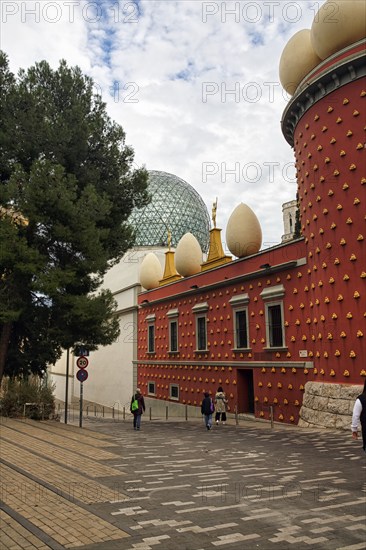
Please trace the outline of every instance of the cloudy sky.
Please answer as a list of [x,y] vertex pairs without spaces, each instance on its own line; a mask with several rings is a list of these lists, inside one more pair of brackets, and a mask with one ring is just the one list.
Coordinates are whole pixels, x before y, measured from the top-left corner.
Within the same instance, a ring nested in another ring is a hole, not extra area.
[[127,142],[134,147],[136,164],[173,173],[190,183],[200,193],[210,212],[213,200],[218,197],[217,224],[223,228],[223,241],[227,220],[235,206],[241,202],[248,204],[258,216],[263,230],[263,248],[280,242],[283,232],[282,203],[294,199],[296,192],[292,150],[281,134],[280,120],[289,98],[279,83],[278,68],[281,53],[289,38],[300,29],[310,28],[313,18],[324,1],[294,1],[272,0],[224,2],[189,0],[53,0],[1,0],[1,48],[8,54],[11,69],[15,72],[45,58],[55,69],[62,57],[71,65],[77,65],[94,79],[96,90],[107,104],[110,116],[122,125],[127,135]]

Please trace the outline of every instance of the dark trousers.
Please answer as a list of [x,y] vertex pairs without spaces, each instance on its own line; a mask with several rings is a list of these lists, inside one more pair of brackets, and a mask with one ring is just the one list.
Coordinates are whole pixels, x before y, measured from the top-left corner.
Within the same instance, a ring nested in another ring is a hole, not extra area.
[[140,429],[141,421],[141,414],[138,414],[134,413],[133,424],[134,429]]
[[221,416],[221,420],[224,422],[226,422],[226,412],[221,412],[223,413],[217,412],[216,411],[215,417],[215,421],[219,421],[220,420],[220,416]]

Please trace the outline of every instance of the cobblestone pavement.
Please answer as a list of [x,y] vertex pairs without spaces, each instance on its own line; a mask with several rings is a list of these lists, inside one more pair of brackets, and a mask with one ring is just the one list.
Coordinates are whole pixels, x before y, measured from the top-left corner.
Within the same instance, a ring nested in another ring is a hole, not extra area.
[[352,441],[350,433],[302,429],[276,424],[273,429],[266,423],[251,421],[219,426],[207,431],[201,421],[149,421],[143,417],[141,431],[133,431],[131,422],[91,419],[84,421],[84,428],[52,422],[38,422],[2,419],[0,444],[1,472],[0,548],[16,550],[78,548],[82,550],[213,550],[274,549],[365,550],[366,544],[366,458],[359,442]]

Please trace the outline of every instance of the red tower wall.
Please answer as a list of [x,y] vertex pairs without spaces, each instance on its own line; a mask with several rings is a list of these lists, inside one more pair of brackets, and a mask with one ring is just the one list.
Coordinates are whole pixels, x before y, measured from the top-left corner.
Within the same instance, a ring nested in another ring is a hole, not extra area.
[[334,91],[319,101],[305,113],[297,125],[295,132],[295,149],[302,229],[307,249],[308,271],[305,280],[309,290],[306,295],[304,312],[311,321],[309,326],[312,349],[314,356],[315,373],[324,372],[324,381],[360,383],[360,375],[365,374],[366,364],[365,328],[366,324],[366,253],[365,242],[366,234],[365,221],[366,207],[365,108],[366,100],[365,83],[361,78]]

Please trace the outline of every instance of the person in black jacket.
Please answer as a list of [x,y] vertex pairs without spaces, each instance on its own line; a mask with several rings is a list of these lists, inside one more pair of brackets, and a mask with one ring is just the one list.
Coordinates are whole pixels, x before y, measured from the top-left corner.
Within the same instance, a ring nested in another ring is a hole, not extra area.
[[[137,388],[136,393],[132,396],[130,408],[130,411],[133,415],[133,424],[134,430],[140,430],[141,421],[141,417],[143,413],[145,410],[145,405],[144,398],[139,388]],[[138,408],[134,410],[133,411],[132,404],[136,399],[138,406]]]
[[364,383],[363,393],[357,397],[354,405],[353,412],[351,430],[352,428],[352,436],[354,439],[358,439],[358,429],[359,423],[361,423],[361,427],[363,443],[363,448],[366,453],[366,379]]
[[207,430],[211,430],[212,426],[212,415],[214,411],[214,405],[212,400],[208,392],[205,392],[204,395],[201,406],[201,410],[202,416],[203,414],[205,418],[205,422]]

